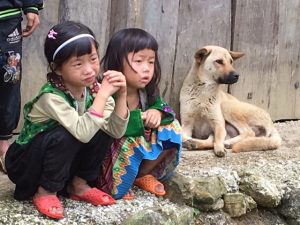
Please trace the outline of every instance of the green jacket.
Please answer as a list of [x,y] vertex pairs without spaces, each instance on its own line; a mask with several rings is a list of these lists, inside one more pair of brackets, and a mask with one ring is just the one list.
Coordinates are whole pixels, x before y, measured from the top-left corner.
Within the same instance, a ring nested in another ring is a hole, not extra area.
[[[38,100],[43,94],[48,93],[52,93],[58,95],[62,97],[74,108],[76,108],[76,100],[73,98],[68,94],[54,87],[48,82],[41,88],[41,89],[39,93],[33,100],[29,102],[25,105],[23,110],[24,118],[24,125],[17,140],[16,141],[17,144],[23,145],[28,143],[39,133],[53,128],[59,125],[57,121],[50,119],[44,122],[40,123],[32,123],[29,117],[29,113],[30,113],[35,102],[39,101]],[[86,109],[87,109],[91,106],[93,102],[93,98],[91,94],[87,92],[88,96],[86,98]]]

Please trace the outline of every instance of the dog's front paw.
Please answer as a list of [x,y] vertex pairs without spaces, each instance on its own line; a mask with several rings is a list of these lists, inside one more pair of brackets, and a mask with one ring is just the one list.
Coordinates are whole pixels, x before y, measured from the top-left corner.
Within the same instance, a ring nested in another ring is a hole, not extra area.
[[187,148],[185,149],[190,150],[194,149],[195,146],[194,145],[190,140],[186,140],[182,142],[183,148]]
[[216,156],[220,157],[224,157],[225,156],[225,152],[224,145],[216,145],[215,143],[214,148],[214,152]]

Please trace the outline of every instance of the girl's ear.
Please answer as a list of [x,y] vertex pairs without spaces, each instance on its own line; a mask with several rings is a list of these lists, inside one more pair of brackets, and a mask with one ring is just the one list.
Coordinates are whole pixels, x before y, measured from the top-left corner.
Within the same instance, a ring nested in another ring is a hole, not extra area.
[[53,62],[51,62],[50,65],[51,70],[54,70],[55,68],[55,63]]
[[50,65],[51,70],[57,74],[57,75],[61,76],[61,71],[54,62],[51,62]]

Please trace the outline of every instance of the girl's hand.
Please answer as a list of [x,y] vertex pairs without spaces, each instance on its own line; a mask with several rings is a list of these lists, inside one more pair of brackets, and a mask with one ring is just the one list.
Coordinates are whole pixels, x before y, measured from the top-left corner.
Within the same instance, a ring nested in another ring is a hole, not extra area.
[[103,114],[105,110],[105,106],[108,98],[114,94],[117,93],[117,97],[115,102],[115,106],[114,110],[119,117],[126,119],[128,116],[128,111],[126,103],[127,92],[126,91],[126,81],[125,77],[121,72],[113,71],[108,71],[103,74],[103,78],[101,84],[101,85],[92,105],[92,107],[97,113],[102,114]]
[[144,112],[142,112],[142,118],[144,121],[144,125],[149,128],[156,128],[160,125],[163,113],[161,111],[154,109],[149,109]]
[[111,84],[108,80],[107,77],[104,77],[102,80],[100,88],[97,94],[97,95],[101,95],[105,97],[105,98],[109,98],[107,97],[111,96],[119,90],[119,87],[116,87]]
[[127,96],[125,95],[127,94],[126,85],[126,79],[123,73],[117,71],[111,70],[109,70],[104,73],[103,72],[103,77],[107,79],[107,80],[113,87],[118,88],[117,92],[118,96],[123,95]]

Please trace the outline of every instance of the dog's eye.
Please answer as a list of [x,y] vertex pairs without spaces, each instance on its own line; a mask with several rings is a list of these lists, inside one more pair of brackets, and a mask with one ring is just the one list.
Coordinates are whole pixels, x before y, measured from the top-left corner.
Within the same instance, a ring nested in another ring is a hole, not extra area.
[[216,60],[215,62],[221,65],[225,64],[223,62],[223,60],[219,59],[220,60]]

